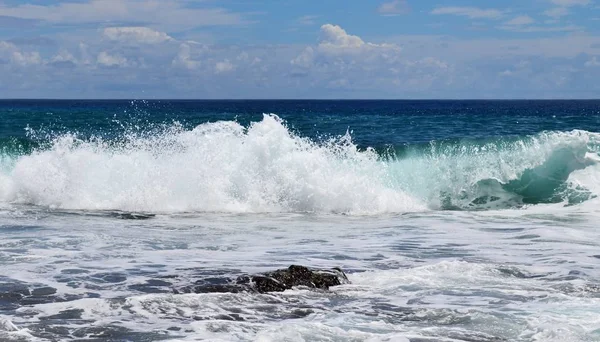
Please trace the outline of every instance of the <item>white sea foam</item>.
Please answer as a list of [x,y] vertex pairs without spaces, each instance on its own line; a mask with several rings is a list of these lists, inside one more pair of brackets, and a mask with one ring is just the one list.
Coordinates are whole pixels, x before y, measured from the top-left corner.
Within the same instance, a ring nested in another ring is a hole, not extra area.
[[[432,144],[429,149],[409,150],[408,155],[401,159],[380,157],[373,149],[359,150],[348,134],[319,143],[293,134],[276,115],[265,115],[262,121],[244,127],[236,122],[226,121],[202,124],[191,130],[175,125],[154,134],[125,134],[116,142],[97,138],[83,140],[68,134],[54,138],[50,148],[38,150],[28,155],[4,157],[0,162],[0,201],[7,203],[24,203],[63,209],[145,211],[169,213],[182,212],[310,212],[365,214],[414,212],[429,209],[499,209],[522,205],[523,197],[532,197],[530,201],[543,203],[553,196],[572,200],[573,194],[556,194],[555,179],[567,185],[562,191],[576,188],[585,190],[588,198],[599,193],[598,134],[582,131],[541,133],[536,136],[513,140],[501,140],[483,144],[461,143],[446,145]],[[535,189],[526,188],[535,176]]]
[[[80,329],[96,329],[86,334],[115,333],[124,339],[137,340],[135,333],[171,337],[175,340],[268,341],[290,340],[305,341],[349,340],[362,341],[430,340],[441,341],[595,341],[600,328],[597,267],[598,243],[597,218],[593,215],[570,214],[551,216],[526,215],[531,211],[473,212],[432,212],[403,215],[354,216],[322,214],[244,214],[161,215],[146,221],[122,220],[110,216],[77,214],[51,211],[51,215],[38,220],[35,207],[26,216],[0,221],[3,237],[0,247],[5,283],[27,285],[30,289],[46,286],[55,287],[57,299],[23,305],[8,317],[20,331],[0,333],[0,337],[15,340],[27,331],[33,336],[47,336],[49,330],[57,340],[71,338],[60,333],[66,329],[71,334],[84,334]],[[318,267],[340,266],[347,271],[351,284],[333,287],[328,291],[293,290],[278,294],[228,293],[172,294],[172,290],[206,278],[235,277],[240,273],[255,273],[296,264]],[[166,281],[165,293],[143,293],[146,281]],[[77,318],[50,318],[64,316],[66,312],[80,312]],[[123,275],[121,279],[109,280],[105,274]]]
[[300,211],[347,212],[358,213],[415,211],[422,209],[423,205],[400,190],[388,187],[385,166],[373,151],[359,152],[348,135],[319,145],[291,133],[276,116],[268,115],[261,122],[255,123],[246,129],[236,122],[220,122],[203,124],[190,131],[175,128],[151,138],[133,138],[117,147],[101,140],[84,142],[68,135],[57,138],[51,149],[20,157],[11,172],[0,176],[0,198],[8,201],[71,209],[117,209],[135,211],[180,212],[192,211],[241,212]]

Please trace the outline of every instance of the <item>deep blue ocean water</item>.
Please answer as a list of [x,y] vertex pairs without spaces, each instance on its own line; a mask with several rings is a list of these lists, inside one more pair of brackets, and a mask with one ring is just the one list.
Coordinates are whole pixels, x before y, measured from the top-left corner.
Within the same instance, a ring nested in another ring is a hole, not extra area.
[[189,127],[219,120],[234,120],[244,125],[261,120],[263,114],[274,113],[286,121],[288,125],[301,135],[316,138],[322,135],[339,135],[350,129],[355,132],[353,138],[359,146],[401,145],[453,139],[484,139],[493,137],[530,135],[545,131],[568,131],[576,129],[597,132],[600,128],[600,100],[498,101],[395,101],[365,100],[343,101],[271,100],[245,100],[215,101],[182,100],[178,101],[162,100],[145,101],[107,100],[102,101],[86,100],[0,100],[0,112],[2,116],[0,138],[25,137],[25,127],[51,129],[57,132],[69,131],[91,134],[106,134],[119,128],[115,123],[144,125],[179,122]]
[[[48,340],[147,341],[160,340],[289,341],[600,341],[599,203],[600,184],[600,101],[142,101],[0,100],[0,340]],[[223,281],[241,274],[272,270],[294,264],[345,269],[351,282],[324,292],[300,288],[276,294],[232,293],[173,294],[174,289],[198,282]]]

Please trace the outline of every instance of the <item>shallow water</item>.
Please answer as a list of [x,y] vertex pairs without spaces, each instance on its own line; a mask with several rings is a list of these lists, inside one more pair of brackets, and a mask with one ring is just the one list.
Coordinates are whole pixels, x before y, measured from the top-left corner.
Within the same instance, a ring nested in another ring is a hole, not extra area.
[[[564,212],[554,214],[446,212],[358,217],[316,214],[252,214],[160,215],[147,220],[125,220],[109,215],[44,211],[25,207],[4,209],[0,260],[3,264],[2,296],[3,339],[52,340],[94,338],[100,340],[294,340],[526,341],[600,341],[600,273],[597,269],[599,240],[594,216]],[[330,292],[301,289],[274,294],[172,294],[172,288],[212,277],[212,281],[246,272],[266,271],[296,263],[320,267],[339,266],[346,270],[352,284],[331,288]]]
[[[93,138],[61,132],[40,137],[8,135],[40,145],[3,149],[0,168],[0,339],[10,341],[154,341],[158,340],[189,341],[600,341],[600,239],[598,203],[600,168],[594,161],[598,151],[595,118],[586,117],[568,130],[537,131],[531,123],[525,135],[495,137],[490,127],[484,140],[454,141],[439,125],[438,140],[424,144],[407,134],[407,146],[394,145],[394,156],[361,146],[382,146],[397,138],[387,126],[367,136],[332,129],[328,138],[318,139],[310,130],[295,132],[277,116],[259,117],[253,125],[230,121],[184,127],[169,124],[157,131],[150,128],[111,134],[121,138]],[[284,268],[292,264],[329,268],[338,266],[345,270],[352,284],[333,287],[328,291],[299,288],[281,293],[220,293],[174,294],[174,289],[197,282],[220,284],[239,275]],[[314,120],[331,129],[335,116],[327,113]],[[524,128],[505,120],[504,130],[516,132]],[[529,122],[550,122],[545,112]],[[426,115],[421,125],[434,125],[437,119]],[[590,107],[576,102],[572,110]],[[572,123],[577,120],[570,116],[560,120]],[[491,104],[487,113],[503,106]],[[446,105],[450,112],[458,105]]]

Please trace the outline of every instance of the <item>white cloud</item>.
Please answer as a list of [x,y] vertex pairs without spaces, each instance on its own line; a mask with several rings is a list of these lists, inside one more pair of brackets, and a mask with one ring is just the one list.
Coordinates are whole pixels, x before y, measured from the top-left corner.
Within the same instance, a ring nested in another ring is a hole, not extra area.
[[192,58],[191,47],[188,43],[184,43],[180,45],[178,54],[172,62],[172,66],[177,67],[182,67],[188,69],[197,69],[201,64],[201,62]]
[[78,62],[77,60],[69,51],[65,50],[60,50],[59,53],[52,57],[51,61],[49,62],[54,63],[68,63],[77,64]]
[[118,55],[112,55],[105,51],[102,51],[97,57],[97,63],[104,66],[111,67],[123,67],[127,66],[128,62],[126,58],[122,56]]
[[223,73],[231,71],[236,67],[228,60],[226,59],[223,61],[217,62],[215,65],[215,72],[218,73]]
[[511,20],[504,23],[504,25],[513,26],[520,26],[529,25],[535,22],[535,20],[529,16],[525,15],[520,16],[516,17],[515,18]]
[[309,68],[312,64],[314,60],[315,54],[314,49],[311,47],[306,47],[308,48],[304,49],[302,53],[296,57],[297,58],[292,59],[290,63],[294,66],[296,66],[302,68]]
[[399,53],[400,49],[397,45],[389,44],[378,44],[366,42],[359,37],[355,35],[348,34],[344,29],[337,25],[327,24],[321,26],[319,44],[315,47],[307,47],[298,55],[290,61],[290,64],[296,67],[307,69],[316,63],[327,64],[331,62],[340,64],[353,63],[357,60],[361,60],[392,59]]
[[173,38],[163,32],[157,31],[147,27],[108,27],[103,30],[104,36],[110,40],[128,43],[134,43],[155,44],[173,40]]
[[33,20],[38,20],[54,24],[84,24],[88,23],[101,24],[119,22],[127,22],[131,23],[148,22],[151,26],[174,29],[187,29],[204,26],[225,25],[235,25],[245,23],[240,14],[235,13],[219,8],[208,8],[186,7],[187,2],[175,0],[88,0],[84,2],[65,1],[47,5],[40,5],[28,3],[12,6],[0,4],[0,16]]
[[92,65],[93,63],[93,58],[90,54],[88,50],[88,45],[85,44],[81,42],[78,44],[78,48],[80,57],[80,63],[84,64],[85,65]]
[[22,66],[37,65],[42,63],[42,57],[38,51],[24,51],[19,48],[15,45],[11,43],[3,41],[0,41],[0,59],[3,55],[7,60],[16,65]]
[[[337,25],[327,24],[322,26],[319,43],[315,46],[310,46],[306,48],[294,58],[290,60],[291,69],[288,73],[295,82],[301,83],[310,88],[321,87],[338,91],[355,91],[359,89],[371,89],[375,83],[381,87],[385,86],[395,91],[399,89],[414,91],[427,88],[436,85],[436,80],[441,84],[446,84],[454,71],[454,67],[445,61],[435,57],[421,57],[411,60],[404,58],[400,53],[400,47],[394,44],[366,42],[359,36],[350,34]],[[374,95],[381,97],[382,93]]]
[[339,26],[330,24],[326,24],[321,27],[321,39],[320,46],[324,47],[339,48],[359,48],[365,45],[364,41],[359,37],[354,35],[350,35],[343,29]]
[[503,17],[506,12],[501,10],[495,9],[484,9],[473,7],[440,7],[434,9],[430,14],[439,15],[450,15],[463,16],[468,17],[472,19],[498,19]]
[[584,64],[587,67],[600,67],[600,60],[596,57],[598,56],[594,56],[588,61]]
[[41,64],[42,63],[42,59],[40,53],[36,51],[34,52],[28,52],[14,51],[12,57],[13,62],[22,66],[35,65]]
[[69,52],[65,50],[61,50],[59,53],[52,58],[52,62],[64,62],[68,61],[75,62],[76,60],[74,56]]
[[326,24],[321,27],[319,43],[317,48],[319,52],[335,54],[359,53],[376,50],[376,49],[393,50],[397,51],[401,48],[392,44],[382,44],[368,43],[364,41],[359,37],[355,35],[348,34],[344,29],[337,25]]
[[[355,98],[390,97],[538,97],[597,96],[600,90],[597,80],[600,74],[600,37],[588,33],[547,35],[540,37],[513,34],[513,38],[492,38],[472,39],[444,36],[398,36],[375,41],[338,26],[328,24],[322,26],[317,42],[308,46],[293,44],[269,45],[205,45],[183,40],[186,35],[178,36],[182,41],[166,40],[160,45],[142,44],[131,46],[111,43],[111,30],[90,30],[91,36],[79,37],[56,35],[54,44],[45,46],[0,42],[0,92],[3,96],[120,97],[161,97],[248,98],[269,96],[310,98],[321,97]],[[529,19],[506,12],[496,26],[510,26],[514,31],[559,30],[576,30],[578,27],[545,25],[543,17],[534,23]],[[136,41],[147,36],[125,31],[115,32],[115,41]]]
[[386,2],[381,4],[378,8],[378,13],[385,16],[393,16],[405,13],[409,11],[408,3],[407,5],[406,0],[394,0],[396,1]]

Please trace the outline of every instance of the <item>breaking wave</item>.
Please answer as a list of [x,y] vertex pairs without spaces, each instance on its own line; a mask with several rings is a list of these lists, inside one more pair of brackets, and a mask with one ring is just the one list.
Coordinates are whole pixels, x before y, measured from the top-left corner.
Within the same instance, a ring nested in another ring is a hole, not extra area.
[[143,211],[156,212],[321,212],[363,214],[390,212],[396,213],[427,210],[477,210],[515,208],[544,203],[561,203],[573,205],[596,197],[595,181],[600,174],[598,151],[600,135],[584,131],[544,132],[534,136],[508,138],[484,141],[432,142],[426,145],[405,147],[401,153],[357,148],[349,134],[319,142],[294,134],[276,115],[265,115],[263,120],[245,127],[234,121],[205,123],[190,130],[178,125],[172,125],[151,134],[126,133],[116,139],[82,138],[75,134],[62,134],[44,143],[18,140],[0,141],[0,202],[29,204],[62,209]]

